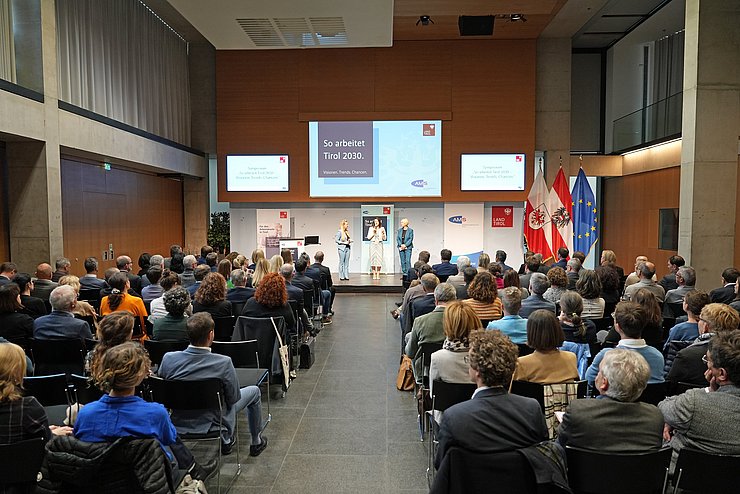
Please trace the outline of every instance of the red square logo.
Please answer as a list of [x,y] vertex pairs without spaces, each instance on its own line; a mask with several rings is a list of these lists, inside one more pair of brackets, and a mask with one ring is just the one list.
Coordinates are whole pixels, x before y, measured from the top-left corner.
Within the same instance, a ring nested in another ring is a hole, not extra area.
[[521,162],[522,160],[522,156],[520,155],[516,155],[516,159],[515,157],[516,162]]
[[279,218],[282,219],[286,219],[288,218],[288,214],[287,211],[280,211],[279,214]]
[[281,163],[286,163],[286,157],[284,156],[280,156],[279,161]]
[[391,210],[390,212],[390,207],[383,207],[383,214],[390,214]]
[[436,125],[434,124],[423,124],[423,136],[435,136],[436,134]]

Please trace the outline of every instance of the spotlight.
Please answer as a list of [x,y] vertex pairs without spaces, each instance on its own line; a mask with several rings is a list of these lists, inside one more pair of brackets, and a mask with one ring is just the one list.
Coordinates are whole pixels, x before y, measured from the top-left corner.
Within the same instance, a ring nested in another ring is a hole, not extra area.
[[510,14],[510,16],[509,17],[512,22],[519,22],[517,21],[525,22],[527,21],[523,14],[518,13],[516,14]]
[[417,27],[420,23],[423,26],[428,26],[431,22],[431,24],[435,24],[434,22],[429,15],[421,15],[417,21],[416,23]]

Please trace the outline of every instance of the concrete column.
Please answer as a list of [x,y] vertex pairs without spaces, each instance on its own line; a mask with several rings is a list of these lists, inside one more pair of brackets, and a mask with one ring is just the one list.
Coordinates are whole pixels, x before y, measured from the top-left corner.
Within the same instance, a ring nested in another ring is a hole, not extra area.
[[737,191],[738,139],[740,130],[740,1],[687,0],[686,5],[683,111],[679,230],[679,252],[697,271],[697,288],[707,289],[719,286],[722,269],[732,265],[734,257]]
[[183,215],[185,227],[184,230],[184,243],[183,248],[186,253],[196,253],[199,255],[201,247],[207,244],[207,228],[210,223],[208,189],[208,179],[202,179],[183,177]]
[[548,186],[552,185],[558,170],[561,155],[564,174],[569,175],[571,103],[571,38],[541,38],[537,40],[536,85],[536,127],[535,150],[545,151],[545,175]]

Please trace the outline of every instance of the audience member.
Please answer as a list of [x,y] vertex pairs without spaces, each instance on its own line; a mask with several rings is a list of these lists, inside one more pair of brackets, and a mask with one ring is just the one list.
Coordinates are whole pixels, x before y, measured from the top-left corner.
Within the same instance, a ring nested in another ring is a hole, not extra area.
[[507,257],[507,253],[502,250],[497,250],[495,256],[495,262],[500,265],[504,274],[509,271],[513,269],[512,267],[505,264]]
[[48,314],[48,310],[44,301],[36,297],[31,296],[30,294],[34,287],[34,283],[29,273],[18,273],[12,278],[12,282],[18,285],[20,292],[20,299],[23,306],[21,312],[35,318]]
[[599,266],[594,270],[601,284],[601,289],[600,296],[605,302],[603,314],[607,316],[611,314],[619,301],[621,300],[621,293],[619,288],[620,284],[620,279],[618,274],[614,269],[609,266]]
[[471,267],[467,267],[463,272],[464,284],[455,286],[457,300],[464,300],[469,298],[468,288],[478,273],[476,269]]
[[456,263],[457,269],[457,274],[448,277],[447,282],[456,285],[464,284],[464,279],[463,272],[466,268],[471,267],[471,262],[470,257],[463,255],[457,257]]
[[[294,268],[292,264],[286,263],[281,267],[280,272],[285,281],[287,296],[289,301],[293,301],[297,309],[296,311],[303,326],[303,330],[314,334],[314,326],[306,311],[304,299],[304,291],[300,288],[291,284],[294,273]],[[302,331],[298,331],[300,335],[304,335]]]
[[[116,266],[120,272],[125,273],[129,281],[129,287],[137,294],[141,294],[141,279],[140,275],[135,274],[131,271],[134,266],[130,257],[124,255],[118,257],[116,260]],[[141,268],[145,273],[148,268],[148,259],[145,264],[147,269]]]
[[149,266],[144,272],[141,276],[140,283],[142,296],[145,288],[152,284],[156,284],[156,282],[151,280],[148,275],[149,271],[153,268],[159,268],[160,274],[164,271],[165,267],[164,257],[158,254],[150,256],[149,262]]
[[577,259],[580,263],[582,267],[585,263],[586,256],[583,252],[579,251],[574,251],[571,256],[571,258]]
[[161,266],[151,266],[147,272],[146,277],[150,283],[142,289],[141,297],[144,302],[149,302],[163,295],[164,291],[162,287],[159,283],[163,273]]
[[295,272],[291,284],[299,288],[304,291],[308,291],[312,293],[314,298],[318,292],[321,300],[317,301],[322,304],[322,324],[326,325],[331,324],[330,308],[331,300],[331,294],[329,290],[320,290],[320,281],[309,277],[305,275],[310,259],[307,255],[301,257],[294,263]]
[[[522,300],[520,290],[512,286],[503,289],[501,297],[504,318],[489,323],[486,329],[490,330],[497,329],[510,338],[513,343],[518,344],[525,344],[527,341],[527,331],[526,329],[527,321],[519,315]],[[513,269],[508,272],[516,273]]]
[[673,463],[677,457],[678,453],[684,447],[716,455],[740,455],[740,424],[737,419],[740,413],[740,330],[722,331],[710,339],[703,360],[706,366],[704,376],[709,385],[707,389],[690,389],[679,395],[667,398],[658,405],[664,417],[666,425],[666,436],[674,450]]
[[557,348],[563,344],[565,338],[560,323],[556,316],[548,310],[541,309],[533,311],[527,320],[527,345],[535,351],[531,354],[519,357],[512,379],[545,384],[550,384],[573,381],[579,378],[576,355],[568,351],[561,351]]
[[558,441],[563,447],[569,446],[600,453],[641,453],[661,449],[663,441],[663,414],[653,405],[636,401],[646,388],[651,368],[639,353],[621,349],[614,349],[606,354],[601,361],[595,380],[595,387],[599,394],[597,399],[571,400],[558,430]]
[[197,260],[197,264],[207,264],[206,259],[206,258],[208,254],[213,253],[213,247],[212,247],[208,245],[205,245],[201,247],[201,252],[200,256]]
[[[643,255],[638,255],[635,260],[634,271],[628,275],[625,281],[624,289],[640,281],[639,273],[640,269],[639,268],[640,264],[648,261],[648,257]],[[653,281],[658,280],[653,274]]]
[[678,288],[673,289],[666,292],[665,301],[665,307],[667,310],[667,305],[671,303],[683,303],[685,296],[691,291],[695,290],[696,272],[694,268],[689,266],[683,266],[678,268],[677,272],[675,274],[675,278]]
[[544,299],[543,295],[550,286],[547,276],[541,273],[533,272],[529,282],[529,286],[530,296],[522,301],[519,315],[526,318],[534,311],[540,309],[545,309],[555,314],[556,308],[554,303]]
[[266,274],[270,273],[270,265],[268,260],[264,258],[257,259],[258,260],[251,279],[252,287],[257,288],[262,279]]
[[434,274],[436,275],[441,282],[445,282],[449,276],[455,275],[458,273],[458,269],[456,265],[451,264],[452,252],[448,249],[442,249],[440,253],[441,263],[432,266]]
[[502,304],[498,297],[498,292],[494,277],[488,272],[484,272],[476,274],[467,289],[468,297],[463,302],[472,307],[481,320],[498,320],[503,316],[502,309]]
[[407,337],[407,341],[405,349],[405,354],[412,358],[414,374],[417,382],[421,382],[423,374],[423,358],[421,346],[426,343],[443,343],[445,336],[443,326],[443,320],[445,309],[447,304],[454,301],[456,296],[454,287],[448,283],[438,283],[433,291],[434,307],[431,312],[421,315],[415,318],[411,331]]
[[[419,279],[421,276],[419,269],[422,265],[429,264],[431,255],[427,250],[423,250],[419,252],[417,261],[412,268],[409,269],[406,274],[406,281],[410,283],[414,280]],[[429,266],[431,271],[431,264],[430,266]]]
[[713,303],[722,303],[729,304],[735,299],[735,285],[740,274],[740,273],[736,268],[732,267],[724,270],[722,274],[722,278],[723,286],[715,289],[710,292],[710,298]]
[[504,288],[503,272],[500,265],[496,264],[490,264],[488,271],[493,276],[496,283],[497,289],[501,289]]
[[83,318],[92,318],[93,322],[93,326],[97,327],[97,314],[95,310],[89,302],[83,300],[79,300],[79,294],[81,286],[78,277],[73,275],[66,275],[59,279],[59,286],[69,285],[74,289],[77,300],[72,313]]
[[[261,394],[257,385],[240,388],[236,372],[230,357],[212,353],[210,348],[214,338],[214,321],[209,313],[198,313],[187,319],[187,329],[190,345],[185,351],[165,353],[157,374],[165,379],[184,380],[196,380],[217,378],[222,381],[226,407],[224,425],[222,432],[222,454],[230,454],[235,443],[236,414],[245,409],[251,437],[250,456],[258,456],[267,446],[267,438],[261,435],[262,424],[261,411]],[[182,433],[207,433],[219,424],[218,411],[196,411],[172,410],[172,420]],[[266,276],[257,293],[250,301],[260,297],[266,288],[277,280],[285,286],[280,274],[272,273]]]
[[676,275],[679,268],[685,265],[685,261],[683,257],[676,255],[668,257],[667,263],[668,273],[659,281],[659,285],[664,288],[664,292],[678,288],[677,278]]
[[71,263],[66,257],[61,257],[56,260],[55,265],[56,269],[52,276],[52,281],[58,283],[60,278],[69,274]]
[[227,290],[226,299],[233,303],[245,303],[250,298],[254,296],[255,289],[247,286],[247,272],[240,268],[232,270],[230,277],[233,288]]
[[250,258],[251,262],[247,268],[254,272],[257,264],[260,259],[265,259],[265,255],[263,250],[258,248],[253,251]]
[[11,282],[0,285],[0,337],[12,342],[21,342],[34,336],[34,319],[28,314],[22,313],[23,307],[21,300],[19,287],[16,283]]
[[183,258],[183,272],[179,275],[181,284],[185,289],[195,284],[196,282],[194,275],[194,269],[196,265],[196,257],[192,255],[188,255]]
[[[504,289],[508,287],[513,287],[517,288],[520,292],[520,298],[523,299],[529,297],[529,290],[525,287],[523,288],[520,281],[520,277],[516,271],[512,268],[504,272],[503,285]],[[500,298],[501,296],[500,292],[499,294]]]
[[404,333],[410,332],[413,327],[415,318],[430,312],[435,308],[434,297],[434,291],[440,282],[436,275],[422,275],[421,284],[424,295],[413,300],[409,305],[410,308],[409,313],[405,314],[403,321],[406,325]]
[[588,319],[599,319],[604,317],[605,301],[601,296],[602,287],[598,276],[594,270],[582,269],[579,274],[579,278],[576,284],[576,290],[582,298],[584,307],[582,317]]
[[543,298],[548,301],[554,303],[559,303],[560,298],[567,290],[568,281],[565,270],[563,268],[554,265],[547,273],[547,278],[551,286],[543,293]]
[[99,290],[105,288],[105,281],[97,277],[99,266],[98,260],[94,257],[89,257],[85,259],[84,264],[86,274],[80,278],[80,284],[82,289],[95,289]]
[[98,342],[87,354],[85,358],[85,375],[91,375],[93,364],[98,365],[100,359],[108,349],[128,341],[132,340],[135,319],[133,315],[126,311],[119,311],[110,314],[101,320],[96,332]]
[[432,267],[428,264],[421,264],[418,268],[419,279],[412,280],[412,283],[416,282],[417,284],[408,288],[404,294],[402,304],[399,309],[390,310],[394,318],[400,318],[400,325],[406,334],[410,329],[410,326],[407,326],[407,317],[409,316],[411,309],[411,303],[417,298],[424,296],[424,289],[420,282],[424,275],[428,274],[432,274]]
[[210,269],[207,265],[203,264],[198,264],[194,270],[194,275],[195,283],[186,288],[193,298],[200,285],[207,274],[211,273]]
[[565,341],[577,343],[586,343],[594,346],[597,342],[595,325],[592,320],[582,318],[581,316],[583,309],[583,299],[576,291],[568,291],[560,298],[560,313],[559,318],[562,329],[564,333]]
[[710,303],[709,295],[706,292],[694,290],[686,294],[683,303],[683,309],[686,313],[688,318],[686,322],[679,323],[671,328],[663,348],[664,353],[666,355],[671,341],[693,341],[699,337],[699,316],[704,307]]
[[[617,347],[637,352],[644,357],[650,367],[650,376],[648,384],[663,382],[663,372],[664,360],[662,354],[655,348],[646,344],[641,334],[646,322],[645,309],[636,302],[623,301],[619,303],[615,309],[614,318],[614,326],[621,338]],[[600,363],[607,352],[614,350],[610,348],[604,348],[595,357],[585,376],[589,383],[593,384],[597,375]]]
[[292,332],[296,332],[296,322],[292,311],[287,301],[287,292],[284,278],[278,273],[267,273],[257,287],[254,297],[248,299],[244,306],[241,315],[250,317],[261,318],[282,316],[285,322],[285,326]]
[[195,293],[193,303],[193,313],[203,312],[207,312],[211,314],[213,318],[226,317],[230,317],[233,315],[231,302],[226,299],[226,281],[219,273],[211,272],[206,275]]
[[184,272],[184,264],[183,262],[185,257],[183,253],[177,253],[170,259],[169,267],[170,271],[180,274]]
[[130,284],[130,278],[126,272],[120,272],[115,274],[110,278],[109,283],[112,289],[110,295],[102,298],[100,306],[100,315],[105,316],[110,313],[123,310],[127,311],[139,318],[141,332],[145,327],[145,319],[147,316],[147,311],[141,298],[129,294]]
[[[150,306],[150,315],[148,319],[151,324],[157,319],[165,316],[167,313],[164,303],[164,298],[161,296],[151,301]],[[159,283],[165,293],[176,286],[180,286],[180,279],[177,274],[166,269],[165,271],[160,279]],[[192,305],[189,305],[185,312],[188,316],[192,314]]]
[[164,293],[163,297],[164,305],[167,311],[166,316],[155,319],[153,323],[153,339],[161,341],[184,341],[188,340],[186,325],[188,316],[185,313],[191,304],[191,299],[189,294],[185,288],[181,286],[176,286]]
[[608,266],[614,269],[617,273],[620,279],[624,276],[624,269],[616,264],[617,258],[615,254],[612,250],[603,250],[600,259],[600,266]]
[[3,262],[0,266],[0,286],[1,286],[10,282],[12,278],[16,275],[17,271],[17,267],[14,263],[8,262]]
[[470,335],[469,372],[477,387],[472,399],[455,405],[446,410],[439,429],[439,443],[434,467],[439,468],[446,453],[452,445],[482,454],[510,451],[527,447],[549,439],[543,412],[535,399],[510,394],[506,392],[516,365],[517,347],[500,331],[475,331]]
[[139,257],[137,263],[139,267],[139,272],[138,270],[137,276],[141,277],[145,275],[151,264],[150,265],[151,254],[144,251]]
[[477,267],[477,272],[481,272],[488,271],[491,264],[490,256],[484,252],[479,255]]
[[[314,255],[314,262],[309,268],[320,272],[321,287],[322,291],[327,290],[330,292],[329,307],[328,315],[333,315],[333,304],[336,293],[333,283],[330,269],[322,264],[324,260],[324,253],[321,251],[317,251]],[[307,273],[308,275],[308,268]]]
[[168,269],[172,270],[171,267],[171,262],[172,258],[179,254],[179,255],[183,255],[183,250],[181,246],[176,244],[170,245],[170,256],[164,259],[164,269]]
[[557,252],[558,261],[552,264],[551,269],[554,267],[559,267],[565,271],[567,264],[568,259],[570,254],[568,249],[565,247],[560,247]]
[[521,286],[525,287],[529,287],[532,274],[540,272],[539,270],[540,266],[539,258],[534,254],[526,258],[524,274],[520,275],[520,282]]
[[667,380],[675,383],[682,382],[701,386],[707,383],[704,377],[707,368],[702,359],[706,352],[710,339],[717,334],[730,331],[736,330],[740,324],[740,316],[736,310],[724,304],[716,303],[710,303],[702,308],[698,321],[699,337],[688,347],[678,352],[666,377]]
[[576,284],[579,278],[579,273],[581,269],[582,265],[580,260],[574,257],[573,257],[567,262],[566,269],[566,275],[568,279],[567,290],[575,290]]
[[205,257],[205,263],[209,268],[211,272],[216,272],[217,270],[218,258],[218,254],[215,252],[209,252]]
[[45,301],[49,301],[50,293],[59,285],[55,282],[51,281],[52,275],[52,269],[50,265],[46,263],[41,263],[36,268],[34,285],[31,292],[31,296],[39,298]]
[[662,286],[658,285],[653,279],[655,275],[655,265],[648,261],[638,264],[638,271],[639,281],[636,283],[625,288],[624,297],[627,300],[631,300],[635,292],[640,289],[645,289],[651,292],[655,296],[659,303],[664,303],[665,291]]
[[73,312],[77,302],[77,296],[75,290],[70,286],[66,285],[57,287],[50,293],[49,300],[53,311],[48,315],[37,318],[34,322],[34,339],[69,339],[76,338],[81,339],[92,338],[92,335],[89,324],[85,321],[74,317]]

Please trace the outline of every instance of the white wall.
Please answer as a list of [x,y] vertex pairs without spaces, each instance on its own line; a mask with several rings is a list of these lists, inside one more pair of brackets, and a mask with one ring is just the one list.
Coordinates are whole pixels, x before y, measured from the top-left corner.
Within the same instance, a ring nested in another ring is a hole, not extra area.
[[[292,208],[290,204],[253,204],[231,203],[231,248],[248,256],[256,246],[256,209],[290,209],[293,227],[292,236],[320,235],[321,246],[306,246],[306,252],[312,255],[319,249],[325,253],[325,264],[335,273],[338,265],[338,256],[334,238],[340,221],[345,218],[350,222],[350,232],[360,239],[361,215],[361,203],[325,204],[302,204]],[[493,257],[497,249],[505,250],[508,255],[507,264],[518,267],[523,256],[522,245],[523,203],[508,203],[484,203],[484,251]],[[414,232],[414,262],[422,249],[431,252],[431,264],[440,262],[439,253],[444,246],[444,203],[396,203],[395,208],[395,225],[399,224],[401,218],[407,217]],[[491,228],[491,208],[495,205],[512,205],[514,209],[514,228]],[[350,273],[359,273],[362,269],[360,257],[361,246],[353,247],[350,263]],[[400,273],[400,262],[396,254],[394,258],[395,272]],[[395,232],[388,232],[392,240],[388,247],[395,249]],[[368,201],[363,204],[373,204]]]

